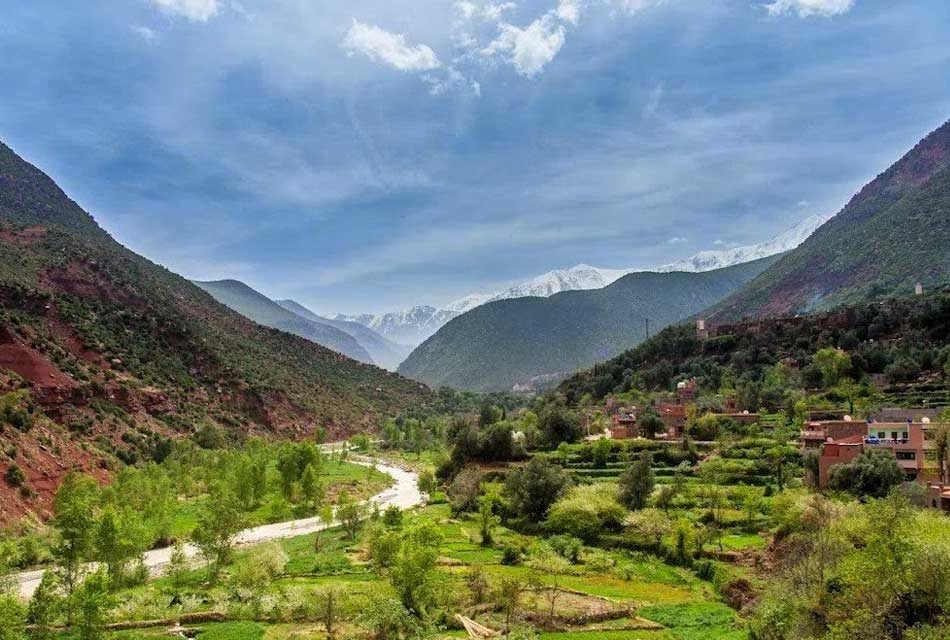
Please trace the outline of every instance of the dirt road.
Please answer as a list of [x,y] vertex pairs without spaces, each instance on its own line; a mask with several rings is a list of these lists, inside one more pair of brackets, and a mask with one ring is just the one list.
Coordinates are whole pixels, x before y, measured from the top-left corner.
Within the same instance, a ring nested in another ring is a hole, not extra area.
[[[368,459],[355,459],[351,457],[349,461],[368,466],[375,464],[376,468],[394,478],[394,484],[368,501],[377,504],[381,510],[393,505],[403,509],[408,509],[423,503],[423,498],[417,487],[418,474]],[[319,518],[302,519],[265,525],[244,530],[235,539],[237,545],[247,545],[303,535],[328,528]],[[30,598],[37,588],[45,570],[34,570],[14,575],[19,583],[20,596],[26,599]],[[154,575],[160,573],[163,566],[169,562],[173,548],[168,547],[147,551],[142,560]],[[197,548],[190,544],[183,547],[188,558],[194,558],[199,555]]]

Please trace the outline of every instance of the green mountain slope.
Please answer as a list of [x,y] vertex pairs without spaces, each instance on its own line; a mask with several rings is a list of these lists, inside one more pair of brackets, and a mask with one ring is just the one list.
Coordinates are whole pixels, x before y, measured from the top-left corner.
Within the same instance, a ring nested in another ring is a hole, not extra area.
[[799,247],[792,251],[739,292],[719,304],[706,315],[711,322],[728,322],[744,318],[784,315],[828,309],[840,305],[911,293],[918,281],[928,288],[950,282],[950,126],[948,122],[925,138],[901,159],[865,187],[834,217]]
[[774,262],[774,257],[705,273],[638,273],[629,275],[602,289],[564,292],[547,298],[524,298],[499,301],[476,308],[452,320],[413,352],[399,368],[400,373],[435,387],[445,385],[464,389],[484,391],[508,390],[517,385],[533,384],[546,377],[557,378],[612,357],[646,338],[646,320],[654,332],[694,314],[737,290]]
[[[0,483],[0,520],[46,502],[62,477],[72,469],[89,469],[100,475],[121,462],[158,456],[156,445],[164,439],[211,428],[236,438],[251,432],[301,438],[324,426],[333,438],[374,427],[382,417],[431,402],[432,393],[418,383],[353,360],[310,341],[254,323],[221,304],[197,286],[119,245],[45,175],[0,143],[0,406],[0,441],[0,474],[16,463],[24,472],[34,494]],[[30,420],[6,423],[20,408]]]
[[375,363],[367,350],[351,335],[327,324],[317,323],[293,313],[242,282],[233,279],[207,282],[194,281],[194,284],[211,294],[216,300],[244,316],[262,325],[288,332],[310,340],[356,360],[369,364]]
[[354,337],[369,354],[376,364],[386,369],[394,371],[410,352],[412,348],[397,343],[387,339],[371,329],[359,323],[325,318],[316,314],[294,300],[287,299],[274,301],[285,309],[297,315],[313,322],[330,326],[340,330]]

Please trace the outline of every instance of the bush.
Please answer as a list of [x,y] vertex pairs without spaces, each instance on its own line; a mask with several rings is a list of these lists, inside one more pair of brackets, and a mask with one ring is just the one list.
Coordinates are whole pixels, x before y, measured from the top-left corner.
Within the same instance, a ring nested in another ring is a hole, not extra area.
[[905,475],[893,455],[886,451],[870,449],[863,452],[860,456],[850,463],[838,465],[831,468],[829,487],[835,490],[846,491],[860,497],[883,497],[904,481]]
[[523,559],[523,555],[520,549],[510,545],[504,547],[502,554],[501,565],[512,566],[520,565]]
[[616,500],[617,486],[607,483],[575,487],[560,500],[552,506],[545,527],[553,533],[567,534],[591,543],[595,543],[603,532],[619,531],[627,511]]
[[7,484],[14,487],[20,487],[24,485],[26,481],[25,475],[21,468],[17,464],[13,463],[8,468],[4,475],[4,479]]

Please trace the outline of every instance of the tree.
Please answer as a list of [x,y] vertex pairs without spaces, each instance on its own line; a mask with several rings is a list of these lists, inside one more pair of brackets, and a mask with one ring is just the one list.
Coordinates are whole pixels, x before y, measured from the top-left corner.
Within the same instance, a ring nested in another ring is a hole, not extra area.
[[25,626],[24,622],[26,613],[24,608],[15,595],[8,593],[0,593],[0,640],[24,640],[25,636],[24,631]]
[[608,463],[613,452],[613,442],[608,438],[602,438],[593,443],[591,449],[594,466],[598,468],[604,468]]
[[356,621],[362,626],[371,630],[371,639],[376,640],[388,640],[413,637],[412,633],[420,630],[420,623],[401,603],[397,598],[376,596],[370,599],[363,607]]
[[108,612],[114,605],[114,599],[110,594],[111,589],[107,575],[101,571],[89,575],[74,591],[68,598],[68,608],[75,613],[74,629],[79,640],[100,640],[104,635],[105,626]]
[[647,508],[630,515],[627,520],[628,527],[637,535],[648,540],[656,550],[660,550],[662,546],[662,539],[672,531],[673,523],[664,513],[657,509]]
[[[329,504],[325,504],[320,509],[318,513],[318,517],[324,530],[328,529],[332,526],[334,519],[334,508]],[[320,529],[314,533],[314,548],[315,552],[320,552],[323,540]]]
[[199,517],[197,525],[192,534],[192,539],[202,555],[209,564],[209,569],[212,580],[216,579],[222,567],[229,561],[235,536],[243,528],[245,520],[235,496],[223,484],[217,483],[213,485],[205,508]]
[[402,535],[399,549],[389,575],[391,584],[405,609],[418,617],[422,617],[433,599],[433,581],[441,536],[435,523],[424,521],[407,528]]
[[184,547],[179,541],[173,548],[168,563],[165,568],[165,576],[167,577],[173,593],[177,596],[186,585],[188,577],[189,564]]
[[363,503],[354,500],[344,491],[338,498],[336,510],[336,517],[340,522],[344,529],[348,537],[351,541],[356,540],[363,523],[367,516],[367,508]]
[[551,448],[557,447],[562,442],[572,443],[580,439],[582,432],[582,426],[577,414],[560,403],[554,402],[547,405],[541,412],[539,416],[539,427],[545,444]]
[[54,499],[54,517],[52,522],[58,533],[57,540],[53,547],[52,552],[62,571],[63,585],[68,596],[77,587],[84,563],[91,559],[94,548],[94,517],[97,500],[98,486],[92,477],[75,474],[69,474],[60,487]]
[[656,506],[668,514],[671,507],[676,496],[676,489],[671,485],[662,485],[659,489],[655,498],[655,502]]
[[494,543],[493,533],[495,528],[499,523],[499,519],[494,513],[492,508],[493,502],[489,496],[484,496],[479,500],[478,521],[482,546],[489,547]]
[[484,571],[480,565],[473,565],[466,575],[465,578],[466,585],[472,596],[472,604],[476,606],[484,603],[489,585]]
[[420,492],[428,499],[432,496],[433,493],[437,490],[438,486],[435,476],[431,471],[427,470],[420,473],[419,478],[417,482],[417,486]]
[[624,505],[633,510],[643,509],[647,504],[652,494],[655,483],[655,477],[652,467],[653,463],[652,454],[648,451],[643,451],[635,461],[624,471],[619,480],[619,499]]
[[447,493],[452,509],[453,515],[474,510],[477,505],[478,498],[480,494],[482,474],[476,468],[466,468],[457,475],[447,489]]
[[502,420],[502,410],[495,406],[488,403],[486,403],[481,406],[479,417],[479,427],[486,428]]
[[[549,604],[549,621],[553,622],[556,612],[556,602],[562,593],[559,587],[561,578],[570,573],[571,569],[570,563],[564,558],[547,547],[541,546],[528,563],[528,567],[537,572],[532,579],[538,590],[542,591]],[[542,576],[548,577],[549,581],[546,585]]]
[[510,502],[513,512],[535,522],[543,520],[551,507],[571,484],[570,478],[565,470],[552,462],[546,456],[534,456],[527,465],[511,471],[506,478],[504,491]]
[[389,505],[383,513],[383,524],[389,528],[400,528],[403,523],[403,513],[397,505]]
[[905,474],[892,454],[887,451],[870,449],[864,451],[861,455],[850,463],[832,466],[830,475],[829,487],[835,490],[847,491],[857,496],[878,498],[886,496],[892,489],[902,483],[905,479]]
[[654,438],[656,434],[666,430],[666,426],[658,414],[652,409],[648,408],[638,417],[637,424],[640,434],[648,438]]
[[321,484],[317,473],[312,464],[307,464],[301,477],[300,482],[301,497],[306,505],[312,508],[319,504],[323,499],[323,488]]
[[488,461],[511,460],[515,455],[513,436],[513,425],[507,421],[495,423],[483,428],[479,441],[479,458]]
[[[48,630],[52,626],[63,603],[60,593],[60,579],[55,572],[47,570],[43,574],[40,582],[30,601],[27,611],[26,621],[38,630],[32,634],[34,638],[46,638],[51,635]],[[0,627],[5,626],[0,623]]]
[[525,588],[523,583],[519,580],[515,578],[502,578],[498,586],[497,593],[495,600],[500,608],[505,620],[505,632],[509,633],[511,620],[516,613],[520,605],[521,598]]
[[333,587],[330,587],[316,592],[315,597],[317,619],[323,623],[327,634],[327,638],[331,640],[335,637],[338,621],[340,614],[340,602],[342,598],[342,593],[337,589]]
[[139,525],[140,521],[134,516],[117,512],[114,508],[110,507],[103,511],[96,525],[94,545],[95,549],[94,559],[105,564],[111,587],[118,588],[123,583],[128,562],[143,553],[146,546],[145,533]]
[[823,388],[829,388],[835,386],[841,378],[845,376],[851,369],[852,365],[850,356],[845,352],[840,349],[832,348],[825,348],[816,352],[813,358],[813,364],[821,373]]

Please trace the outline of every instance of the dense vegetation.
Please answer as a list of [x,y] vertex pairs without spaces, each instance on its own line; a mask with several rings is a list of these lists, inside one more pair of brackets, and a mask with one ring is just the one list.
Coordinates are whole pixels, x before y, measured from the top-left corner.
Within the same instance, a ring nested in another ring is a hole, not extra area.
[[950,239],[950,127],[950,121],[928,136],[906,155],[856,194],[843,210],[802,244],[765,271],[742,290],[716,306],[710,316],[713,321],[728,321],[751,316],[781,315],[827,309],[841,304],[860,302],[892,295],[908,295],[919,281],[929,288],[945,285],[950,279],[950,254],[946,249]]
[[652,339],[607,362],[566,380],[559,388],[572,403],[636,389],[669,389],[674,382],[695,377],[701,388],[711,391],[736,390],[741,409],[775,411],[786,408],[801,396],[793,392],[805,389],[836,389],[830,400],[850,400],[849,410],[854,411],[853,401],[874,392],[869,386],[871,376],[883,376],[884,398],[905,401],[945,403],[950,369],[950,293],[889,300],[884,303],[850,307],[828,314],[785,320],[769,320],[727,328],[732,331],[703,340],[697,337],[695,327],[684,325],[667,328]]
[[511,390],[515,385],[542,386],[547,379],[557,380],[574,371],[611,357],[645,338],[648,323],[653,332],[702,310],[739,288],[769,265],[775,258],[766,259],[701,274],[677,273],[643,273],[631,274],[600,290],[563,292],[548,298],[526,298],[500,301],[481,306],[451,321],[415,350],[399,368],[401,373],[435,387],[444,385],[479,391]]

